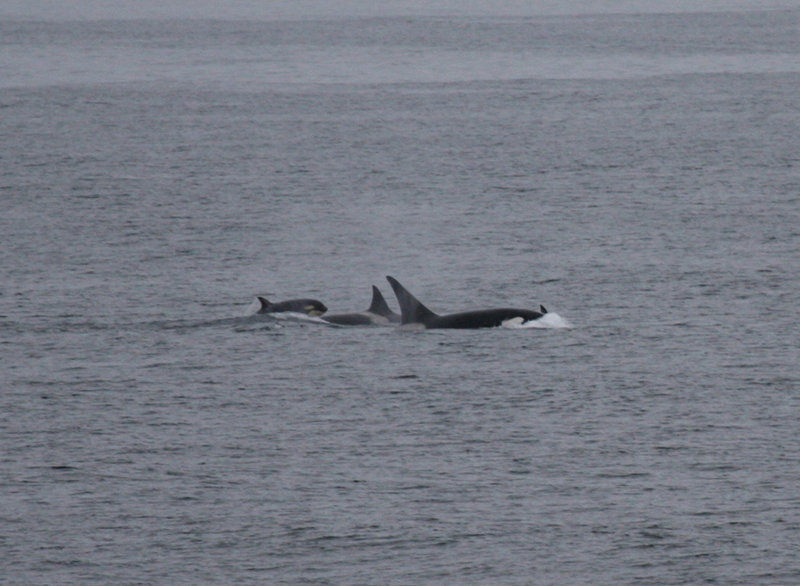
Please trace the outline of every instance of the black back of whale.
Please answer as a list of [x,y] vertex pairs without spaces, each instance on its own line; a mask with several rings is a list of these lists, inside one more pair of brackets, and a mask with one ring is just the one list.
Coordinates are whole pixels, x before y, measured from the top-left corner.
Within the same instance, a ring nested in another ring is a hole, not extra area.
[[261,306],[257,313],[269,313],[292,312],[307,314],[313,316],[323,315],[328,309],[321,301],[313,299],[293,299],[277,302],[271,302],[264,297],[258,296]]
[[373,285],[372,288],[373,294],[371,304],[367,311],[361,312],[326,315],[323,319],[328,322],[340,325],[369,325],[393,323],[400,323],[401,316],[393,312],[389,307],[385,299],[379,289]]
[[397,297],[401,310],[401,324],[422,324],[429,329],[435,328],[466,329],[497,327],[510,320],[520,317],[525,322],[540,318],[548,311],[540,304],[540,311],[511,308],[496,308],[463,312],[444,315],[438,315],[426,307],[393,277],[387,275],[387,279],[391,285]]

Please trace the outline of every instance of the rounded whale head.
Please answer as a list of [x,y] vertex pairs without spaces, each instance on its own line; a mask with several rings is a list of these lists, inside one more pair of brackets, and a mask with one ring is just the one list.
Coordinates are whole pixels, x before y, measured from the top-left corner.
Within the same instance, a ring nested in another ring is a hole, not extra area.
[[317,300],[305,300],[309,302],[303,306],[303,312],[313,317],[319,317],[327,312],[327,307],[321,302]]
[[306,314],[313,317],[317,317],[322,315],[327,311],[327,307],[321,301],[314,299],[293,299],[277,302],[271,302],[264,297],[258,297],[261,306],[257,313],[269,313],[292,312]]

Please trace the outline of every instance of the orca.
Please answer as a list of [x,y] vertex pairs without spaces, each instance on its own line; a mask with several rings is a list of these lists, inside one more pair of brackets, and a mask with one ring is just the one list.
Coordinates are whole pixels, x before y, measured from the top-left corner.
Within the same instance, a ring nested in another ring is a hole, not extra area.
[[385,325],[395,323],[400,323],[401,316],[393,312],[389,307],[384,297],[378,288],[373,285],[372,288],[373,294],[370,307],[366,311],[358,312],[326,315],[320,319],[323,321],[339,325]]
[[443,315],[438,315],[426,307],[393,277],[386,276],[396,295],[401,309],[401,321],[402,325],[411,324],[421,324],[427,329],[473,329],[513,325],[517,326],[542,317],[547,311],[544,306],[540,305],[540,311],[527,309],[497,308],[469,311]]
[[322,315],[327,311],[327,307],[323,303],[318,300],[312,299],[293,299],[277,302],[271,302],[264,297],[259,296],[257,298],[261,305],[257,313],[260,314],[290,312],[294,312],[304,314],[315,317]]

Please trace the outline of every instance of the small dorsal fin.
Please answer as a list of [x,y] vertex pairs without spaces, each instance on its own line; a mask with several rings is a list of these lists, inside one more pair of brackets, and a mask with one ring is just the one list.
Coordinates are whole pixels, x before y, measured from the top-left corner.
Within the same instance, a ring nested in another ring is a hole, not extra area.
[[260,312],[264,312],[272,305],[270,301],[264,297],[260,296],[257,297],[257,298],[261,305],[259,311]]
[[401,320],[402,324],[419,323],[426,324],[431,320],[440,317],[427,308],[396,280],[390,276],[386,277],[393,289],[397,297],[401,310]]
[[388,316],[392,314],[392,312],[379,289],[374,285],[372,286],[373,294],[371,304],[367,311],[374,314],[384,316]]
[[544,314],[548,313],[547,309],[542,305],[540,305],[540,311],[543,315]]

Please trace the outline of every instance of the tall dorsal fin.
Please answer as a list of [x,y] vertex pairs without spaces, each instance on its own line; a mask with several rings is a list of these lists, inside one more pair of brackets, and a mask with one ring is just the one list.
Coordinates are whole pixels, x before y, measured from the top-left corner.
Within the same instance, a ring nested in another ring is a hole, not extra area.
[[371,304],[367,311],[382,316],[389,316],[393,313],[389,307],[385,299],[379,289],[374,285],[372,286],[373,294]]
[[393,289],[397,297],[401,310],[401,324],[419,323],[426,324],[439,316],[427,308],[395,279],[390,276],[386,277]]
[[259,312],[263,312],[265,311],[272,305],[270,301],[264,297],[260,296],[257,297],[257,298],[261,305]]

